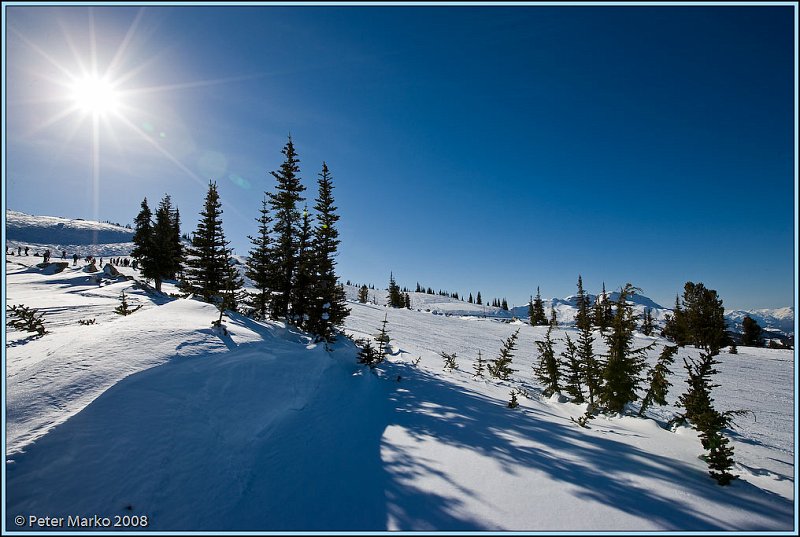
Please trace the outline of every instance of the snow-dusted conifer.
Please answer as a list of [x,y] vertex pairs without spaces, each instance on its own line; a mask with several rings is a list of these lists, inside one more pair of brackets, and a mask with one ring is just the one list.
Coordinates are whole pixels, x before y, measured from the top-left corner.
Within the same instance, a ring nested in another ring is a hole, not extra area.
[[560,392],[558,361],[556,357],[551,336],[553,325],[548,326],[544,341],[536,341],[536,345],[539,353],[539,362],[535,370],[535,374],[539,382],[544,386],[543,395],[548,397],[556,393]]
[[271,218],[269,211],[267,199],[265,195],[260,211],[260,215],[256,220],[258,227],[256,236],[247,236],[252,245],[246,264],[246,276],[251,280],[256,291],[249,294],[251,307],[253,307],[258,318],[263,319],[267,317],[272,282],[270,282],[272,257]]
[[483,378],[485,374],[483,374],[485,367],[485,360],[483,359],[481,351],[479,349],[477,358],[473,365],[474,375],[475,378]]
[[633,349],[633,336],[636,325],[631,306],[626,299],[638,290],[628,282],[620,291],[615,313],[610,326],[610,331],[606,337],[606,343],[608,347],[608,354],[603,373],[604,386],[600,394],[600,402],[607,412],[618,413],[623,412],[626,404],[637,400],[637,391],[641,382],[641,373],[645,366],[644,355],[653,344],[639,349]]
[[189,291],[200,296],[206,301],[219,300],[225,300],[222,295],[234,293],[240,288],[242,283],[235,273],[231,257],[232,250],[228,246],[229,242],[225,240],[221,218],[222,211],[216,184],[209,181],[209,188],[200,220],[193,235],[192,244],[188,251],[189,257],[187,261],[188,268],[186,272]]
[[302,219],[298,205],[305,199],[302,195],[306,188],[300,183],[299,170],[299,161],[290,136],[282,152],[285,158],[278,171],[270,172],[277,182],[274,193],[267,193],[273,217],[275,238],[270,279],[273,283],[273,296],[271,301],[272,317],[277,318],[286,317],[289,313],[289,305],[299,257],[299,238]]
[[335,269],[340,240],[336,224],[340,218],[334,203],[332,178],[326,163],[324,161],[318,179],[318,194],[314,208],[317,214],[317,222],[313,234],[313,245],[316,274],[313,286],[315,290],[311,306],[311,321],[310,330],[329,341],[333,340],[335,331],[342,326],[350,311],[346,306],[346,299],[343,287],[339,284]]
[[539,287],[537,285],[537,294],[534,300],[533,305],[533,311],[532,324],[538,326],[544,326],[548,324],[548,323],[544,309],[543,301],[542,301]]
[[564,391],[571,396],[574,403],[579,404],[584,401],[583,388],[582,389],[583,380],[582,380],[584,368],[580,361],[577,347],[568,334],[565,339],[566,343],[566,349],[561,354],[562,359],[561,363],[563,371]]
[[646,409],[652,404],[663,405],[667,404],[666,397],[671,384],[668,379],[671,372],[669,367],[674,361],[674,356],[678,350],[678,346],[672,346],[668,345],[663,348],[655,366],[647,374],[648,390],[642,399],[642,403],[638,415],[643,416]]
[[507,380],[511,374],[516,371],[510,367],[514,355],[513,352],[516,348],[516,342],[520,331],[519,327],[511,336],[504,341],[499,356],[487,364],[487,368],[492,377],[503,380]]

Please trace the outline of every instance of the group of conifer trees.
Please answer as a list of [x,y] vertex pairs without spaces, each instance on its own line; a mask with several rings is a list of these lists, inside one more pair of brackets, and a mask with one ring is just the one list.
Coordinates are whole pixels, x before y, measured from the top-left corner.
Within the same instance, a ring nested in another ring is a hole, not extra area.
[[[595,412],[622,413],[629,404],[641,401],[638,414],[643,416],[645,409],[654,404],[665,405],[670,384],[668,377],[678,347],[690,343],[701,349],[699,360],[684,358],[684,366],[688,374],[688,391],[679,398],[679,404],[686,412],[678,418],[689,420],[700,433],[703,447],[710,451],[707,459],[710,475],[721,484],[728,484],[734,477],[729,471],[733,463],[733,449],[721,432],[740,411],[721,412],[714,408],[710,389],[716,386],[711,380],[721,347],[727,343],[722,303],[715,291],[707,289],[700,283],[686,282],[682,304],[678,301],[674,314],[668,320],[666,332],[678,345],[665,345],[654,366],[646,368],[645,355],[656,343],[635,349],[634,336],[637,325],[629,298],[640,290],[628,284],[621,289],[617,300],[597,300],[593,316],[579,275],[578,284],[576,326],[578,333],[577,342],[565,335],[566,349],[557,358],[551,336],[554,324],[550,322],[543,341],[537,341],[539,360],[534,373],[546,396],[562,392],[569,394],[576,403],[589,402],[586,416],[578,421],[582,426]],[[531,324],[543,324],[543,308],[537,292],[537,301],[530,300]],[[593,326],[599,328],[607,349],[605,354],[595,354]],[[651,312],[646,309],[643,316],[643,331],[653,331]],[[611,311],[610,317],[604,311]]]
[[180,272],[180,288],[224,309],[241,310],[255,318],[283,319],[325,340],[331,340],[349,312],[345,305],[345,293],[336,276],[335,269],[339,241],[336,223],[339,219],[334,202],[331,172],[324,161],[318,180],[318,193],[314,207],[316,214],[312,216],[305,205],[300,208],[306,188],[301,182],[298,156],[290,137],[282,151],[284,160],[279,169],[270,173],[277,181],[274,192],[265,193],[257,223],[257,233],[250,237],[251,247],[244,272],[253,282],[256,291],[242,294],[243,281],[222,227],[222,208],[216,183],[210,182],[198,225],[191,237],[191,245],[184,249],[181,243],[179,212],[172,208],[169,195],[162,200],[154,220],[145,199],[135,222],[134,248],[132,255],[140,260],[143,277],[154,279],[156,288],[160,292],[162,279],[174,279]]

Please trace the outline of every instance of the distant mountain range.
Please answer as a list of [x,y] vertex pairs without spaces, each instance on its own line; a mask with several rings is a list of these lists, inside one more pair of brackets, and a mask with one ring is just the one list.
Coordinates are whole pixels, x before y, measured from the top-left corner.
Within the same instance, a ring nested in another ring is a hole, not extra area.
[[[29,246],[42,249],[49,248],[55,253],[65,248],[70,256],[75,251],[80,255],[111,256],[127,255],[132,247],[133,230],[116,224],[77,219],[48,216],[36,216],[10,210],[6,212],[6,247]],[[411,293],[412,307],[437,313],[453,315],[528,319],[527,305],[515,307],[508,311],[485,305],[470,304],[465,301],[443,296],[420,293]],[[748,315],[770,334],[788,336],[794,334],[794,308],[789,306],[775,309],[727,310],[725,314],[730,330],[741,333],[741,321]],[[555,308],[559,322],[567,325],[574,324],[577,307],[577,297],[573,295],[564,298],[543,299],[548,316],[551,305]],[[629,298],[637,315],[641,315],[645,308],[650,308],[656,325],[663,326],[667,314],[673,310],[660,305],[644,295],[635,295]],[[380,305],[385,302],[385,290],[370,290],[370,297],[376,299]],[[348,298],[355,300],[357,295],[357,287],[348,286]],[[618,292],[610,292],[610,300],[618,299]],[[241,263],[245,260],[244,256],[236,256]],[[596,295],[588,295],[593,303]]]

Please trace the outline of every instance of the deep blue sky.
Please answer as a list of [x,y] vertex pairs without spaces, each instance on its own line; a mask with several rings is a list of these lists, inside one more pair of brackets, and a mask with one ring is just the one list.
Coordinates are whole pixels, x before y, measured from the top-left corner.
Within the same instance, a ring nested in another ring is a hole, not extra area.
[[[540,286],[544,297],[572,295],[579,272],[590,293],[632,282],[657,302],[669,306],[688,279],[717,290],[728,308],[778,307],[793,304],[794,210],[794,12],[791,6],[346,7],[156,7],[58,8],[11,6],[7,8],[6,208],[32,213],[132,222],[144,195],[155,205],[168,192],[182,212],[185,232],[194,229],[209,178],[218,180],[224,204],[223,226],[237,253],[245,255],[264,190],[270,190],[288,132],[296,143],[310,206],[316,194],[316,177],[325,159],[333,173],[341,230],[340,278],[385,286],[391,269],[401,285],[421,284],[522,304]],[[73,105],[67,81],[90,65],[93,36],[100,74],[118,59],[109,77],[119,83],[121,117],[109,114],[100,125],[97,182],[93,180],[91,119],[78,112],[64,114]]]

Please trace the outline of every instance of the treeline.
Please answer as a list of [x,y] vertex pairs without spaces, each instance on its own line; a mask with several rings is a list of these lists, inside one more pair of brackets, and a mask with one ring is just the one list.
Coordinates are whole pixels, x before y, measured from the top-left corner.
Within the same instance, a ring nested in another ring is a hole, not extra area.
[[143,277],[154,280],[156,289],[160,292],[162,280],[177,278],[180,291],[217,305],[221,314],[226,309],[242,312],[256,319],[282,319],[325,340],[332,340],[349,312],[345,305],[345,293],[335,274],[335,258],[340,242],[336,225],[339,218],[334,202],[332,176],[325,162],[317,179],[318,192],[312,214],[308,209],[300,177],[299,159],[290,136],[282,152],[285,159],[278,170],[270,172],[277,182],[273,192],[265,192],[256,222],[256,234],[248,237],[251,245],[245,265],[245,275],[252,280],[255,291],[242,292],[243,281],[222,226],[222,208],[216,183],[211,180],[197,227],[190,237],[190,245],[185,248],[181,241],[179,211],[173,208],[169,195],[165,196],[153,217],[145,197],[135,223],[133,256],[139,260]]

